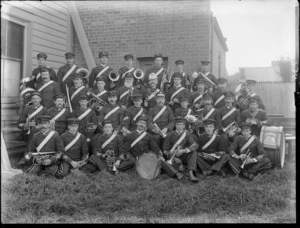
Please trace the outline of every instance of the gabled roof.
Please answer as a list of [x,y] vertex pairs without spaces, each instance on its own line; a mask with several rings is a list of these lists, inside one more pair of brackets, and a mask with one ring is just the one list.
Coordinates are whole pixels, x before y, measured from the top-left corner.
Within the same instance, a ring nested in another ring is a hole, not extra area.
[[277,67],[241,67],[239,68],[240,72],[244,70],[244,78],[242,74],[240,79],[246,79],[244,80],[252,79],[257,81],[258,82],[281,82],[283,81],[281,76],[279,66]]

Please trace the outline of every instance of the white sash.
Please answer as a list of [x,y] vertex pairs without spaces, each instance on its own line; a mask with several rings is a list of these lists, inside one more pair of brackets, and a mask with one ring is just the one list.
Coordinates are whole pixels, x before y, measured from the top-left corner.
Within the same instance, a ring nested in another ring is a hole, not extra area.
[[180,87],[179,89],[175,91],[173,95],[171,96],[170,100],[171,100],[180,92],[185,89],[184,87]]
[[127,71],[126,72],[122,74],[122,80],[126,74],[131,72],[136,68],[133,67]]
[[185,130],[184,133],[182,135],[174,145],[171,149],[170,151],[174,151],[180,144],[182,142],[186,135],[186,134]]
[[222,117],[222,122],[224,120],[233,113],[236,109],[234,106],[229,112]]
[[249,145],[254,141],[255,137],[256,136],[252,135],[246,144],[245,143],[241,149],[240,148],[240,153],[241,153],[247,148],[248,148]]
[[32,119],[38,112],[40,112],[43,108],[42,104],[40,107],[27,117],[30,118],[28,119]]
[[97,78],[101,76],[109,67],[108,65],[100,71],[96,77]]
[[214,105],[216,106],[225,96],[223,95],[221,96],[215,101]]
[[198,97],[197,96],[193,102],[193,104],[194,104],[200,99],[203,97],[203,94],[200,94]]
[[129,90],[126,91],[122,94],[120,96],[119,100],[120,100],[129,93]]
[[62,115],[66,110],[66,108],[63,108],[57,115],[52,118],[52,120],[56,120],[55,121],[61,116],[62,116]]
[[142,106],[140,110],[133,119],[133,121],[137,121],[135,120],[142,114],[143,110]]
[[153,119],[153,122],[155,122],[161,115],[166,109],[168,107],[164,106],[157,114]]
[[211,138],[206,144],[202,146],[202,150],[205,150],[208,146],[212,145],[211,144],[215,139],[216,138],[216,134],[213,134]]
[[139,142],[143,137],[144,139],[144,135],[145,136],[148,134],[144,131],[133,143],[132,141],[131,148],[133,148],[133,146]]
[[36,82],[38,80],[41,75],[40,71],[36,77]]
[[80,138],[81,134],[78,132],[75,138],[64,148],[65,150],[66,151],[72,147],[78,140]]
[[204,119],[208,119],[215,109],[214,108],[210,108],[212,109],[207,113],[203,119],[204,121]]
[[71,99],[72,101],[76,95],[83,89],[86,87],[84,86],[79,86],[81,87],[77,88],[77,90],[72,94]]
[[120,108],[121,107],[117,106],[108,113],[104,116],[104,119],[106,119],[112,114]]
[[115,133],[113,133],[110,138],[105,141],[102,145],[102,149],[103,149],[118,135]]
[[34,89],[33,89],[29,87],[30,88],[27,88],[21,91],[20,96],[22,97],[25,93],[30,91],[34,91]]
[[78,117],[79,120],[83,119],[86,115],[92,111],[92,109],[88,108],[85,112]]
[[36,149],[39,153],[40,151],[44,146],[51,138],[55,133],[55,131],[51,131],[46,137],[40,144]]
[[192,110],[189,108],[187,113],[186,116],[190,115],[190,114]]
[[[211,81],[208,77],[201,72],[201,73],[205,80],[206,80],[213,85],[215,85],[215,83]],[[207,76],[209,73],[208,71]]]
[[76,67],[75,63],[64,76],[63,75],[62,82],[64,82],[67,78],[73,71]]
[[97,98],[98,96],[98,98],[102,95],[108,92],[105,90],[103,90],[103,91],[96,95]]
[[156,78],[164,69],[163,66],[157,73],[155,73]]
[[37,90],[40,92],[49,85],[55,82],[51,80],[45,84],[40,88]]
[[148,100],[149,102],[155,95],[156,97],[156,95],[160,90],[161,89],[156,89],[154,92],[149,95]]
[[251,96],[249,97],[253,97],[257,94],[253,93],[249,95]]

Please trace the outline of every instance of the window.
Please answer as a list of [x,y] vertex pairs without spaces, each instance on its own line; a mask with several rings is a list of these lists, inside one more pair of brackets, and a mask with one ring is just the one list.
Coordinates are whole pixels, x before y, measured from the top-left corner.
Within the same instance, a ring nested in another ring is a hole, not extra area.
[[7,17],[1,15],[1,97],[8,97],[6,98],[15,97],[19,97],[20,89],[19,91],[20,81],[23,76],[24,70],[25,43],[26,23],[20,22],[18,20]]
[[[146,74],[146,70],[150,68],[154,65],[154,61],[153,57],[144,57],[142,58],[137,58],[139,65],[140,69],[144,71]],[[163,57],[163,67],[167,69],[168,65],[168,57]]]

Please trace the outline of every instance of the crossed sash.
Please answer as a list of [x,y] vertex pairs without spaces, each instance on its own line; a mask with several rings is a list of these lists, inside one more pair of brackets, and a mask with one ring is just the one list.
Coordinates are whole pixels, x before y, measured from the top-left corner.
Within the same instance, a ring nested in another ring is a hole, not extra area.
[[124,78],[126,74],[131,72],[136,68],[133,67],[131,68],[127,71],[124,73],[123,73],[121,77],[122,77],[122,80]]
[[204,72],[200,72],[205,80],[206,80],[213,85],[215,85],[215,83],[213,82],[206,76],[207,75],[210,73],[208,71],[207,74],[205,75],[202,73]]
[[184,131],[180,138],[178,140],[173,146],[170,151],[175,151],[175,150],[180,144],[182,142],[186,135],[186,132]]
[[112,114],[120,108],[121,107],[117,106],[109,112],[104,116],[104,119],[106,119]]
[[78,131],[77,134],[75,138],[64,148],[66,152],[68,150],[77,142],[81,135]]
[[214,104],[215,106],[223,99],[224,99],[225,96],[223,95],[221,95],[215,102]]
[[87,117],[87,113],[88,114],[93,110],[89,108],[85,111],[85,112],[78,117],[79,120],[82,120],[86,115]]
[[170,99],[171,100],[180,92],[185,89],[184,87],[180,87],[179,89],[174,92]]
[[190,115],[190,114],[192,110],[189,108],[187,113],[186,116]]
[[39,153],[44,146],[52,137],[55,133],[55,131],[51,131],[46,137],[39,145],[36,149]]
[[131,147],[132,149],[134,145],[135,145],[143,138],[148,134],[144,131],[134,142],[132,142]]
[[76,65],[74,64],[63,77],[62,80],[63,83],[73,71],[76,67]]
[[51,120],[55,120],[55,121],[60,117],[61,117],[66,110],[66,108],[63,108],[58,114],[51,119]]
[[72,101],[76,95],[83,89],[85,88],[85,86],[81,86],[79,87],[78,87],[76,91],[72,94],[71,99]]
[[108,92],[105,90],[104,90],[102,91],[98,94],[95,96],[98,98],[104,94]]
[[149,101],[155,96],[156,96],[157,93],[160,92],[160,89],[156,89],[154,92],[149,95],[148,100]]
[[209,118],[212,113],[213,113],[215,109],[214,108],[210,108],[212,109],[207,113],[203,119],[204,120]]
[[156,78],[164,69],[163,66],[157,73],[155,73]]
[[102,69],[97,75],[96,78],[100,77],[109,67],[108,65]]
[[110,137],[110,138],[107,139],[102,145],[102,149],[104,149],[117,135],[117,133],[113,133]]
[[38,80],[41,75],[40,71],[36,77],[36,82]]
[[242,145],[244,146],[240,148],[240,153],[241,153],[246,149],[248,148],[250,144],[254,141],[255,137],[256,136],[252,135],[249,140],[248,140],[246,144]]
[[129,93],[129,89],[122,94],[120,96],[119,100],[120,100]]
[[211,145],[214,140],[215,140],[216,136],[216,134],[213,134],[209,141],[204,145],[202,146],[202,150],[204,150]]
[[234,106],[229,112],[222,117],[222,122],[224,120],[232,114],[236,109]]
[[51,80],[38,89],[39,93],[40,92],[48,86],[53,83],[55,82]]
[[166,109],[168,107],[164,106],[157,114],[153,119],[153,122],[155,122],[161,115]]
[[28,116],[29,119],[31,119],[44,108],[43,107],[41,104],[40,107]]
[[202,95],[201,93],[198,97],[197,96],[193,102],[193,105],[200,99],[202,98],[204,93]]
[[26,92],[30,92],[35,90],[29,87],[27,88],[26,88],[23,90],[22,91],[20,94],[20,97],[22,97]]
[[249,97],[253,97],[257,94],[253,93],[249,95],[251,96]]
[[138,113],[137,113],[133,119],[133,121],[137,121],[136,120],[138,117],[139,116],[142,114],[143,110],[142,106],[141,108]]

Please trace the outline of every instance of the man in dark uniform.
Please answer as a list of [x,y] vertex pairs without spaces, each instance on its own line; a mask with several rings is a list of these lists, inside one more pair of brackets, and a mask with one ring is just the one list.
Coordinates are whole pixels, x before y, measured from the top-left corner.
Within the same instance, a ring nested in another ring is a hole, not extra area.
[[196,83],[196,91],[192,92],[191,97],[191,102],[192,100],[191,106],[192,104],[192,109],[195,111],[200,111],[200,109],[204,107],[204,105],[202,101],[205,93],[205,81],[202,79],[198,79]]
[[60,135],[64,133],[67,129],[67,121],[70,116],[70,112],[64,107],[65,102],[65,98],[64,94],[61,93],[56,95],[53,98],[55,106],[56,107],[52,107],[47,111],[47,115],[51,116],[51,121],[54,126],[55,132],[56,130],[59,134]]
[[240,110],[241,114],[242,112],[249,109],[248,98],[249,98],[248,96],[248,92],[247,88],[243,87],[239,90],[239,94],[236,97],[236,107]]
[[173,131],[174,125],[174,115],[172,109],[168,106],[165,105],[165,96],[163,93],[159,93],[156,95],[156,99],[157,105],[153,108],[149,109],[148,113],[149,119],[149,123],[148,130],[153,136],[156,141],[161,148],[162,146],[162,141],[164,137],[169,132]]
[[218,88],[212,95],[214,104],[214,108],[218,109],[224,106],[225,104],[224,98],[225,98],[224,94],[227,87],[227,79],[223,78],[218,78],[217,80],[217,84]]
[[253,97],[255,97],[258,101],[258,108],[264,110],[265,110],[265,107],[261,99],[254,91],[255,91],[255,87],[257,82],[254,80],[246,80],[247,84],[248,94],[248,98]]
[[34,80],[30,82],[28,86],[32,88],[36,88],[37,85],[41,83],[42,83],[41,72],[42,69],[44,68],[48,68],[50,72],[50,76],[51,80],[56,81],[57,81],[57,77],[55,72],[53,68],[49,66],[46,66],[46,62],[47,56],[45,53],[42,52],[37,55],[38,64],[39,66],[32,71],[32,75],[36,77],[35,78]]
[[258,109],[259,103],[259,101],[257,97],[251,97],[248,99],[249,109],[250,110],[246,110],[241,113],[241,121],[244,122],[249,123],[251,126],[251,132],[258,137],[260,136],[261,129],[262,125],[266,125],[270,124],[270,121],[265,111],[260,109]]
[[100,61],[98,66],[94,67],[91,72],[89,78],[89,87],[91,88],[95,87],[96,82],[96,78],[101,77],[104,79],[106,84],[105,87],[106,90],[109,91],[111,90],[110,85],[111,85],[109,77],[109,73],[114,70],[113,69],[107,65],[108,59],[108,52],[106,51],[101,51],[99,54]]
[[177,72],[178,73],[174,73],[172,77],[174,82],[174,83],[173,87],[169,89],[166,95],[166,99],[167,103],[171,106],[173,111],[174,111],[178,108],[180,108],[180,98],[183,97],[188,97],[186,98],[190,99],[190,91],[181,85],[182,79],[182,78],[181,74]]
[[168,158],[170,163],[174,165],[179,163],[180,171],[183,171],[182,166],[181,167],[182,162],[186,163],[188,166],[189,175],[189,179],[193,182],[197,182],[199,180],[193,175],[197,173],[196,172],[197,164],[196,166],[197,150],[198,146],[193,137],[191,133],[185,131],[186,120],[180,116],[175,119],[175,125],[176,129],[168,134],[164,141],[163,146],[163,151],[164,155]]
[[74,85],[74,86],[70,88],[69,93],[70,100],[71,102],[72,110],[74,110],[78,108],[79,106],[79,100],[80,96],[84,94],[87,95],[89,89],[83,85],[83,75],[80,73],[75,73],[73,81]]
[[[187,72],[184,72],[184,61],[182,60],[176,60],[175,63],[176,67],[178,71],[178,73],[180,73],[182,77],[182,80],[181,85],[186,88],[190,90],[191,84],[190,80],[190,76],[185,73]],[[173,87],[174,82],[172,77],[171,80],[170,87]]]
[[[40,176],[53,176],[57,173],[58,169],[58,162],[60,159],[64,150],[62,141],[59,135],[56,131],[50,131],[50,121],[51,117],[47,115],[43,115],[38,117],[40,127],[40,131],[34,135],[29,145],[29,153],[24,156],[28,160],[32,159],[33,163],[31,167],[27,171],[27,173],[36,174]],[[41,154],[36,156],[33,155],[34,152],[38,152]],[[47,154],[47,155],[42,153],[52,152]]]
[[216,122],[212,119],[207,119],[203,121],[205,133],[200,135],[197,140],[198,146],[199,144],[198,150],[197,163],[199,167],[202,171],[204,175],[211,175],[214,173],[219,173],[223,177],[225,177],[225,173],[223,167],[229,159],[229,155],[225,153],[226,149],[221,136],[214,134]]
[[67,85],[69,89],[74,86],[73,80],[76,72],[79,69],[77,65],[76,67],[75,60],[75,54],[70,52],[66,52],[68,53],[65,53],[66,65],[60,67],[58,70],[57,76],[59,85],[61,90],[66,97],[67,95],[66,88],[66,84]]
[[144,106],[148,111],[151,108],[155,107],[157,103],[156,102],[156,95],[161,91],[159,87],[158,86],[158,80],[156,75],[154,74],[150,74],[152,75],[149,75],[149,84],[147,88],[146,89],[146,96],[144,102]]
[[[133,66],[134,60],[134,58],[132,54],[127,54],[124,56],[125,62],[125,66],[121,67],[118,71],[120,77],[118,81],[118,88],[124,86],[125,76],[128,73],[133,73],[135,69]],[[134,80],[133,84],[136,85],[136,78],[134,78]]]
[[43,68],[41,71],[41,77],[43,81],[37,85],[36,90],[40,92],[42,97],[42,99],[41,103],[44,107],[48,109],[54,106],[53,99],[54,96],[60,93],[61,93],[58,83],[50,79],[50,70],[47,68]]
[[189,101],[188,97],[181,97],[180,99],[180,103],[181,107],[176,109],[174,113],[174,117],[179,117],[179,116],[184,118],[185,117],[189,115],[194,115],[194,111],[190,108],[188,107],[189,105]]
[[82,134],[78,132],[79,120],[75,118],[69,118],[68,121],[68,130],[64,132],[61,136],[64,148],[64,152],[62,156],[62,162],[60,163],[58,172],[56,173],[56,177],[61,178],[67,176],[72,169],[82,169],[83,167],[86,163],[89,156],[88,145],[86,139],[86,137]]
[[[194,79],[194,84],[192,85],[197,85],[196,84],[198,79],[199,81],[200,77],[202,79],[206,82],[206,90],[207,90],[212,93],[216,88],[217,84],[217,79],[213,74],[209,72],[209,67],[210,61],[201,61],[201,69],[199,73],[198,72],[194,72],[192,76]],[[194,86],[193,87],[194,91],[195,90]]]
[[251,125],[247,123],[243,123],[241,126],[242,135],[237,136],[234,141],[228,149],[230,156],[228,163],[230,167],[237,175],[241,173],[245,177],[253,180],[255,176],[260,172],[270,169],[272,165],[270,161],[267,157],[263,147],[261,143],[258,138],[251,134]]

